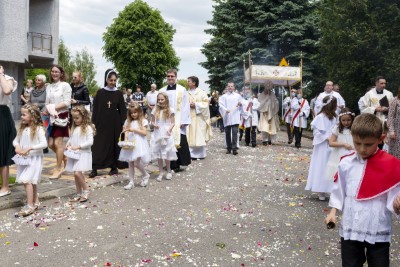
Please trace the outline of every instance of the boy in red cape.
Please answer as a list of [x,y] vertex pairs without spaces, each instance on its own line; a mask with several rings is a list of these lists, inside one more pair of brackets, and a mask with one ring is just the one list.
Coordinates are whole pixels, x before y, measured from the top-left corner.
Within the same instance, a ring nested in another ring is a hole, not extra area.
[[343,157],[339,165],[334,187],[331,194],[329,205],[332,209],[325,219],[324,223],[336,222],[336,210],[342,210],[342,218],[339,233],[341,237],[341,250],[342,266],[363,266],[366,260],[369,266],[389,267],[389,252],[392,230],[392,213],[400,213],[400,160],[377,148],[385,137],[380,119],[371,114],[362,114],[354,120],[351,131],[356,152]]

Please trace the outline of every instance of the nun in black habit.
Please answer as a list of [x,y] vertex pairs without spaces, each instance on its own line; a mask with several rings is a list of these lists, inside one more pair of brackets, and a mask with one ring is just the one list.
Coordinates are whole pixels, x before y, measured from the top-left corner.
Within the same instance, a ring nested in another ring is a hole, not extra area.
[[126,118],[127,112],[122,92],[117,89],[116,85],[118,77],[117,73],[112,69],[108,69],[105,73],[105,79],[104,88],[98,90],[93,105],[92,121],[96,129],[96,133],[94,137],[94,142],[92,148],[92,171],[88,176],[92,178],[97,176],[97,170],[100,169],[111,168],[109,175],[113,175],[118,174],[118,168],[126,168],[123,163],[118,161],[120,150],[121,149],[117,146],[120,133],[121,133],[123,124]]

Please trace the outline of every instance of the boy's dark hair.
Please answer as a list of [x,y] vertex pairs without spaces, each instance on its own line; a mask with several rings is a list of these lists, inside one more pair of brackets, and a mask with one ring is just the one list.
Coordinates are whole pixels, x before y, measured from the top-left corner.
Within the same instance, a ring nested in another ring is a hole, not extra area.
[[325,113],[326,115],[330,120],[336,117],[337,116],[336,112],[337,104],[337,100],[335,97],[331,96],[325,96],[323,99],[323,106],[319,114],[321,113]]
[[379,118],[378,119],[375,115],[371,114],[364,113],[356,117],[352,125],[351,131],[352,135],[352,136],[356,136],[360,138],[364,138],[373,137],[378,139],[382,137],[383,132],[383,128],[382,123]]

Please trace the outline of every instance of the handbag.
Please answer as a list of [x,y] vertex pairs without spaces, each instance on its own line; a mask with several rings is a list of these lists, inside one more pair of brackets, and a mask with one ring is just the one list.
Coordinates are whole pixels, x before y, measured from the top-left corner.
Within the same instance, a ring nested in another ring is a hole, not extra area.
[[64,151],[64,155],[68,158],[74,159],[75,160],[79,160],[81,155],[82,154],[77,151],[75,151],[67,149],[67,150]]
[[26,166],[31,164],[31,158],[26,156],[22,156],[17,154],[18,155],[16,155],[11,159],[16,163],[14,164],[19,165]]
[[122,138],[122,136],[123,132],[120,133],[119,139],[118,146],[125,150],[134,150],[134,149],[136,145],[135,139],[131,140],[125,140],[125,136],[128,134],[124,134],[124,138]]
[[53,123],[56,126],[62,127],[66,127],[68,123],[69,119],[67,118],[64,119],[58,118],[57,117]]

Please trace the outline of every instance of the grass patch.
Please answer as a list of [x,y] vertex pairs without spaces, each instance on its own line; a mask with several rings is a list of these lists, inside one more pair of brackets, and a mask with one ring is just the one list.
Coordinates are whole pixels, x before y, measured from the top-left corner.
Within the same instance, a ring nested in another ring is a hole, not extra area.
[[[9,176],[9,184],[15,184],[16,178],[17,177],[11,176]],[[2,179],[0,179],[0,185],[2,185]]]

